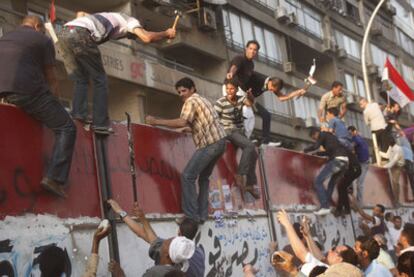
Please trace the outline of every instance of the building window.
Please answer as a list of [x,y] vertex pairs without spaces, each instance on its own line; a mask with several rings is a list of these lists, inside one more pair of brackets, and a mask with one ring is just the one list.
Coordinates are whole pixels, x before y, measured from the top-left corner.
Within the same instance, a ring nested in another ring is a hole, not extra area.
[[319,38],[323,37],[322,25],[321,20],[322,22],[322,16],[317,13],[309,8],[302,5],[299,1],[295,0],[284,0],[285,7],[289,13],[294,13],[297,19],[298,25],[304,30]]
[[414,41],[408,35],[398,28],[396,28],[397,42],[400,47],[401,45],[402,50],[412,55],[414,55]]
[[359,61],[360,59],[360,55],[361,43],[350,37],[346,35],[341,32],[336,30],[335,33],[336,40],[339,47],[345,49],[347,53],[350,57],[355,59]]
[[366,138],[370,138],[370,132],[368,128],[363,119],[363,115],[360,113],[350,110],[348,110],[345,117],[345,121],[347,126],[355,126],[359,131],[362,136]]
[[387,58],[388,57],[391,63],[395,66],[396,58],[395,56],[385,51],[373,44],[371,44],[371,48],[372,54],[373,63],[378,66],[380,74],[382,72]]
[[414,83],[414,73],[413,68],[404,64],[402,64],[402,72],[405,79],[413,83]]
[[256,2],[272,10],[276,10],[277,9],[278,1],[276,0],[253,0]]
[[268,29],[255,24],[251,20],[246,17],[229,11],[223,10],[224,31],[226,36],[227,43],[232,46],[235,46],[239,48],[244,48],[248,41],[254,39],[258,41],[261,47],[259,51],[259,57],[267,61],[277,63],[281,63],[281,51],[279,46],[281,42],[281,37],[277,34]]
[[412,23],[413,24],[412,18],[412,14],[410,10],[406,8],[402,5],[396,0],[391,0],[391,4],[396,8],[396,15],[394,18],[405,25],[407,27],[413,29]]
[[363,79],[349,73],[345,73],[345,90],[350,93],[358,95],[361,97],[367,98],[366,97],[365,87],[364,84]]
[[309,117],[312,117],[316,119],[318,118],[317,113],[317,112],[319,105],[319,100],[314,98],[304,96],[293,102],[295,111],[295,116],[298,117],[305,119]]

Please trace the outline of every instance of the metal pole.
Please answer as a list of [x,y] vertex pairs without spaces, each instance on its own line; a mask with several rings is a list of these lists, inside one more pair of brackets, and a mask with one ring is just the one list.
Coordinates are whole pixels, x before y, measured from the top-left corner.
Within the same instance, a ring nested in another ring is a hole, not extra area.
[[272,211],[272,207],[270,197],[267,179],[266,173],[264,165],[264,159],[263,157],[264,153],[263,148],[259,147],[259,167],[261,175],[262,184],[264,189],[265,200],[264,203],[268,218],[268,222],[270,226],[270,233],[272,241],[277,241],[276,235],[275,222]]
[[[373,12],[369,20],[365,30],[362,46],[361,55],[362,70],[363,74],[365,89],[367,96],[368,103],[372,101],[370,86],[369,81],[367,70],[366,59],[366,50],[370,35],[370,31],[372,26],[373,21],[384,2],[388,1],[386,0],[381,0],[376,7]],[[377,139],[375,134],[372,134],[373,143],[377,164],[380,165],[381,159],[379,153]]]

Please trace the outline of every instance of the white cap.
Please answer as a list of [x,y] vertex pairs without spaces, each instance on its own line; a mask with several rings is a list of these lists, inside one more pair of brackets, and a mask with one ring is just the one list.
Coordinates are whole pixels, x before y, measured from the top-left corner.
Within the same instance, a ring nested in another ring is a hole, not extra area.
[[183,264],[182,271],[186,271],[188,268],[188,259],[190,259],[193,255],[195,251],[195,244],[193,241],[186,238],[182,236],[179,236],[174,238],[171,242],[169,249],[169,255],[173,263],[178,264],[182,263]]

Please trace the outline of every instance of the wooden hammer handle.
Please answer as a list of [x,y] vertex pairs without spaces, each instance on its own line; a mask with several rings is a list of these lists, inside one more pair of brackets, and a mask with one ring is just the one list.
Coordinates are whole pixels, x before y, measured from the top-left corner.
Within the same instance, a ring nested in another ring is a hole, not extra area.
[[176,29],[180,16],[181,15],[177,15],[175,18],[172,28],[172,29]]

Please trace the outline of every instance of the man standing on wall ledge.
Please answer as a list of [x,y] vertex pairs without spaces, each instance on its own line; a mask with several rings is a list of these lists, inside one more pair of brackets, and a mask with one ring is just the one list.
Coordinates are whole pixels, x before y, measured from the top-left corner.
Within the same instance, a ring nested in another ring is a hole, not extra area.
[[339,112],[338,118],[343,119],[347,111],[345,95],[344,97],[343,92],[343,85],[342,83],[338,81],[334,81],[331,86],[331,90],[324,94],[321,99],[319,108],[318,112],[318,116],[321,123],[322,123],[326,122],[326,118],[325,118],[327,110],[330,108],[336,108],[340,111]]
[[96,133],[109,134],[112,130],[109,125],[108,108],[108,90],[107,77],[104,68],[100,51],[98,45],[103,43],[111,39],[134,38],[138,38],[145,43],[155,42],[167,38],[175,38],[176,30],[171,28],[161,32],[151,32],[147,31],[143,28],[138,20],[125,14],[108,12],[92,14],[88,14],[84,12],[77,12],[77,18],[65,24],[60,35],[60,39],[65,58],[65,63],[68,73],[75,81],[72,114],[73,118],[87,123],[88,107],[87,95],[89,79],[92,79],[94,88],[93,101],[93,128]]
[[26,16],[23,20],[22,25],[12,32],[5,34],[0,40],[0,60],[5,64],[0,74],[0,97],[5,96],[8,102],[17,106],[30,115],[44,124],[55,133],[55,143],[46,175],[41,182],[42,187],[61,197],[65,197],[63,186],[67,179],[69,174],[76,137],[76,128],[70,116],[54,95],[58,95],[58,84],[55,73],[55,50],[52,41],[44,35],[45,31],[43,22],[36,16]]
[[[209,178],[215,165],[225,150],[225,140],[226,134],[220,122],[217,114],[212,104],[206,99],[197,94],[196,87],[192,79],[186,77],[178,81],[175,85],[176,90],[184,102],[180,118],[174,119],[158,119],[151,116],[146,117],[147,124],[176,128],[184,128],[191,130],[195,144],[197,149],[183,171],[181,178],[182,202],[182,208],[185,216],[198,222],[203,223],[207,220],[208,214]],[[195,186],[198,177],[199,192],[198,199]]]

